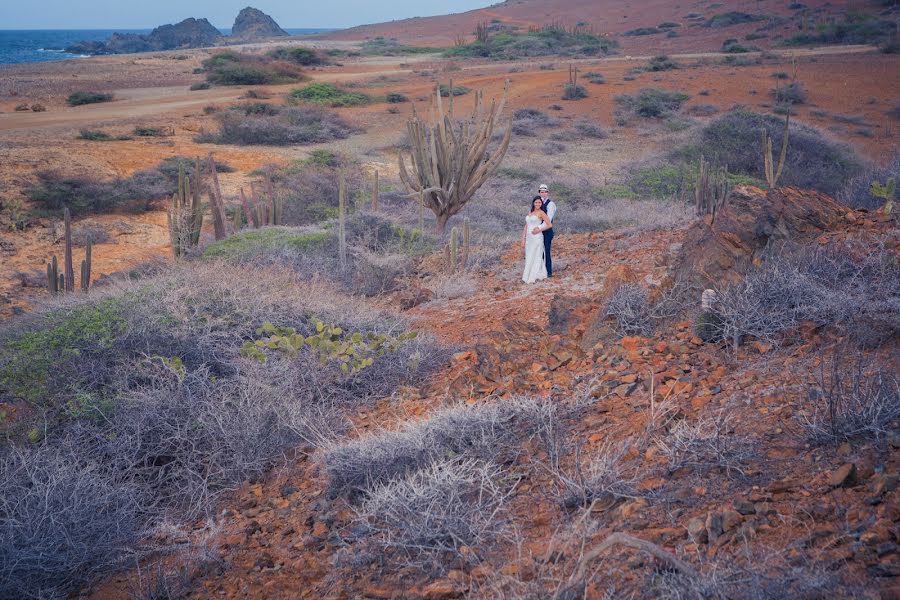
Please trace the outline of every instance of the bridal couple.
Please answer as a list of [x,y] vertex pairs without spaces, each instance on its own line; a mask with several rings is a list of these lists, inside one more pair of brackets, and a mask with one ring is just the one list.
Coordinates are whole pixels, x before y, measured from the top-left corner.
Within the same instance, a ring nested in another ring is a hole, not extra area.
[[549,187],[542,183],[538,189],[539,194],[532,199],[529,213],[527,216],[522,238],[525,251],[525,266],[522,279],[526,283],[532,283],[552,276],[551,244],[554,236],[553,229],[553,221],[557,208],[555,203],[550,197]]

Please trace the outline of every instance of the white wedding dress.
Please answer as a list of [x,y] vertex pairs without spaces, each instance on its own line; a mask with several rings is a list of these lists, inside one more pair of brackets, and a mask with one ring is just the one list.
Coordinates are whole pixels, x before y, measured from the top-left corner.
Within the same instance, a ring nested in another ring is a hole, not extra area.
[[547,278],[547,273],[544,254],[544,241],[542,231],[535,234],[531,232],[535,227],[539,227],[542,223],[541,219],[535,215],[529,214],[526,218],[526,224],[527,228],[525,246],[525,266],[522,279],[524,283],[530,283]]

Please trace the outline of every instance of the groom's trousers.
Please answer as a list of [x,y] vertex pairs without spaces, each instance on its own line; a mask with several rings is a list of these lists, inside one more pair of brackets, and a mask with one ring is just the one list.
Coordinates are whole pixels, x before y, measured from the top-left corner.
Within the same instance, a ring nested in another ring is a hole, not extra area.
[[552,267],[551,246],[554,235],[552,227],[549,229],[544,231],[543,235],[545,262],[548,277],[552,277]]

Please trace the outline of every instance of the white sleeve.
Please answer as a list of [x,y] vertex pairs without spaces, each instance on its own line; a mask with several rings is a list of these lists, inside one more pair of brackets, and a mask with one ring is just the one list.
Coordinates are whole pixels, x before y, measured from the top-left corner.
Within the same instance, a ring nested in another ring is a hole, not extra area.
[[556,203],[552,200],[548,203],[547,210],[547,215],[552,224],[553,220],[554,221],[557,208]]

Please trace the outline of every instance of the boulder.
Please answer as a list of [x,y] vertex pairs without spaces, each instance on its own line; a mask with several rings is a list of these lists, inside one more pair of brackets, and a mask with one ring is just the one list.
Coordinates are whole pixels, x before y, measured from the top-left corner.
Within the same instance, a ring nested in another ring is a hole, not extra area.
[[817,191],[785,187],[767,191],[751,186],[740,186],[735,189],[728,204],[717,213],[714,221],[707,217],[698,220],[689,229],[674,266],[674,278],[677,283],[686,284],[696,289],[715,288],[740,281],[753,265],[761,260],[764,251],[771,245],[782,241],[809,242],[843,221],[847,209],[830,197]]
[[278,25],[273,18],[259,10],[251,7],[246,7],[238,14],[232,28],[232,37],[243,39],[254,39],[276,37],[290,35]]

